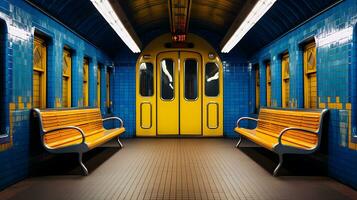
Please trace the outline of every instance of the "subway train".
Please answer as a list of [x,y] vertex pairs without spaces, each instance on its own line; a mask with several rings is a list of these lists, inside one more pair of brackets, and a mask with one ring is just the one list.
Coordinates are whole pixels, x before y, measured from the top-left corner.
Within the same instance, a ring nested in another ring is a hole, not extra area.
[[357,199],[357,0],[0,0],[0,200],[35,199],[273,199]]

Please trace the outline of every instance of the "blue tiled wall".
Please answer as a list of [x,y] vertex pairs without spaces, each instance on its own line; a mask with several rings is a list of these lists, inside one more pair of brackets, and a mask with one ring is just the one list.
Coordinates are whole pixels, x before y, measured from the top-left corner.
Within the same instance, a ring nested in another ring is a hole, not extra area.
[[[6,23],[7,29],[7,50],[6,54],[7,60],[6,71],[6,77],[2,77],[6,85],[5,97],[9,103],[14,106],[14,110],[8,112],[9,108],[5,108],[8,113],[12,113],[11,121],[13,126],[8,122],[0,125],[12,133],[11,137],[0,138],[0,190],[13,183],[26,177],[31,167],[30,163],[32,147],[29,141],[39,133],[30,132],[30,114],[32,90],[33,44],[34,34],[35,30],[47,35],[50,38],[48,44],[47,89],[47,101],[48,107],[56,107],[56,100],[61,98],[62,94],[61,90],[62,72],[62,52],[65,44],[74,50],[73,63],[72,67],[73,79],[73,106],[82,105],[82,64],[84,55],[90,57],[92,62],[90,71],[96,71],[97,61],[106,64],[111,63],[110,59],[102,52],[92,45],[83,40],[75,34],[32,7],[24,1],[20,0],[6,1],[8,0],[0,0],[0,19]],[[93,81],[96,80],[96,73],[92,73],[89,80],[93,91]],[[90,92],[91,96],[95,94],[97,90]]]
[[[301,108],[304,106],[303,85],[303,55],[302,48],[300,44],[310,38],[314,36],[317,46],[317,66],[318,96],[320,100],[320,108],[326,107],[330,109],[330,113],[328,123],[328,130],[325,136],[328,141],[328,169],[330,175],[335,178],[356,188],[357,186],[357,153],[352,136],[355,132],[357,123],[356,114],[356,81],[357,77],[356,68],[356,59],[352,55],[356,56],[355,36],[352,29],[356,29],[357,15],[357,1],[353,0],[346,0],[329,10],[316,17],[262,49],[252,57],[251,62],[260,64],[261,90],[261,105],[265,107],[266,91],[265,68],[264,61],[267,59],[271,60],[272,78],[272,107],[281,107],[281,61],[280,54],[287,50],[290,56],[290,101],[294,102],[293,107]],[[348,117],[351,112],[351,102],[352,104],[352,124],[349,120]],[[253,96],[251,101],[254,102]]]

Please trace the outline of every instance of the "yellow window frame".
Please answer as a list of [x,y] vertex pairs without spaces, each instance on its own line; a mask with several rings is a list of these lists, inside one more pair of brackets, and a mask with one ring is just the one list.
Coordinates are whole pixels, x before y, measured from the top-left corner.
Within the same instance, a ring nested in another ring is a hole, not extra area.
[[88,107],[89,105],[89,100],[88,96],[89,92],[88,82],[89,76],[89,60],[88,58],[84,58],[83,63],[83,89],[83,105],[84,107]]
[[266,86],[267,100],[266,98],[267,102],[267,107],[270,107],[271,105],[271,66],[270,62],[266,62],[266,79],[267,81]]
[[287,108],[289,107],[290,89],[290,74],[289,59],[289,55],[290,54],[286,53],[282,55],[282,106],[283,108]]
[[303,65],[304,71],[304,107],[307,108],[313,109],[317,108],[317,78],[316,73],[317,75],[316,63],[317,59],[316,54],[316,45],[315,41],[309,43],[304,46],[304,51],[303,55],[304,63],[303,61],[304,67]]
[[[71,80],[72,60],[72,56],[70,50],[66,48],[64,48],[63,50],[63,54],[62,73],[63,81],[65,79],[67,79],[67,100],[66,98],[67,105],[64,104],[64,97],[62,97],[62,103],[63,107],[71,107]],[[64,91],[63,90],[64,88],[62,87],[62,95]]]
[[[36,91],[34,90],[36,89],[35,84],[35,74],[39,74],[39,92],[38,90],[39,96],[39,102],[36,106],[35,102],[35,98],[34,96],[32,97],[33,103],[33,107],[36,107],[42,109],[46,108],[46,85],[47,57],[47,45],[44,39],[35,35],[34,39],[33,58],[33,95],[34,95]],[[37,56],[39,56],[39,60],[35,58],[37,58]]]

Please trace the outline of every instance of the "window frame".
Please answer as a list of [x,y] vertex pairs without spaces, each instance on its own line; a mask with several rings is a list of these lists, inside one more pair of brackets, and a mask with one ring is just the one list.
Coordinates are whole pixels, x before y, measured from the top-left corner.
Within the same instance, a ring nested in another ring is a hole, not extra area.
[[[267,107],[271,107],[272,106],[271,103],[272,105],[271,96],[272,88],[271,71],[271,62],[272,61],[269,60],[265,61],[266,73],[266,105]],[[268,96],[270,101],[268,105],[268,101]],[[268,94],[268,86],[269,87],[269,96]],[[268,74],[268,70],[269,68],[269,72]],[[268,78],[269,76],[269,80]]]
[[[67,94],[67,101],[68,105],[66,106],[63,105],[63,98],[64,100],[63,93],[63,82],[62,84],[62,107],[65,108],[71,108],[72,106],[72,72],[73,64],[74,52],[70,47],[66,46],[63,47],[62,60],[62,75],[61,73],[62,81],[63,81],[63,77],[67,77],[69,79],[67,85],[68,83]],[[68,74],[64,73],[63,69],[64,65],[65,54],[67,54],[71,55],[69,56],[71,60],[70,65],[70,69],[68,70]]]
[[[89,105],[89,74],[90,62],[90,58],[88,57],[84,57],[83,60],[83,79],[82,84],[83,102],[83,107],[88,107]],[[84,71],[86,67],[86,73],[85,75]],[[84,65],[87,64],[86,66]],[[86,86],[85,84],[86,82]]]
[[[155,78],[154,76],[155,72],[154,74],[155,69],[154,68],[154,64],[151,62],[141,62],[139,66],[139,93],[140,97],[146,98],[150,98],[155,96],[155,82],[154,78]],[[152,68],[152,75],[153,79],[152,84],[152,94],[147,96],[142,95],[141,92],[141,71],[140,66],[145,63],[146,64],[151,64]]]
[[[282,106],[280,107],[285,108],[289,108],[290,106],[289,102],[290,100],[290,57],[289,52],[284,52],[286,53],[281,54],[281,67],[282,71],[281,76],[282,86],[281,90]],[[286,92],[286,87],[289,87],[288,88],[288,95]],[[288,68],[287,74],[284,72],[286,72],[286,68]],[[288,85],[286,86],[286,81],[288,81]],[[287,102],[285,102],[286,98],[287,95]]]
[[[199,98],[199,77],[198,60],[195,58],[187,58],[184,60],[184,64],[183,79],[184,84],[183,86],[184,92],[183,92],[184,94],[183,95],[185,100],[188,101],[197,101]],[[186,96],[186,61],[188,60],[194,60],[196,63],[196,73],[197,89],[197,95],[195,99],[187,99]]]
[[[204,70],[205,72],[204,77],[204,81],[205,85],[204,92],[205,97],[211,98],[215,98],[219,97],[221,93],[220,89],[221,83],[220,84],[221,73],[219,65],[217,62],[207,62],[204,67],[205,67]],[[207,84],[206,74],[207,70],[207,65],[209,64],[213,64],[217,67],[218,71],[218,78],[217,80],[218,84],[218,88],[217,86],[218,90],[217,95],[213,96],[208,96],[206,92]]]
[[[163,101],[174,101],[176,97],[175,94],[176,89],[175,84],[175,61],[171,58],[164,58],[160,60],[160,78],[159,76],[160,80],[160,99]],[[162,81],[162,61],[164,61],[165,60],[171,60],[173,64],[172,67],[173,70],[171,71],[173,72],[172,77],[173,81],[172,81],[174,89],[173,90],[173,98],[169,99],[163,99],[162,96],[162,86],[163,88]]]
[[[41,73],[40,84],[41,84],[39,93],[40,102],[39,109],[43,109],[47,108],[47,78],[48,58],[48,47],[49,45],[46,37],[42,35],[35,32],[34,34],[33,43],[33,60],[32,77],[33,80],[34,76],[34,71]],[[39,68],[35,65],[35,52],[36,42],[41,44],[39,45],[43,45],[40,47],[46,49],[41,49],[42,52],[44,50],[43,54],[44,58],[42,56],[42,61],[46,61],[43,67]],[[34,82],[32,82],[32,107],[34,108],[34,87]]]

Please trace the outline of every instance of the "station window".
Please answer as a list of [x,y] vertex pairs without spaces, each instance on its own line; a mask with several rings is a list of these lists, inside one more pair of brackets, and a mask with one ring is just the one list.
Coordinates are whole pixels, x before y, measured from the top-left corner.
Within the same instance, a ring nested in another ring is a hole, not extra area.
[[215,97],[219,95],[219,66],[215,63],[207,63],[205,67],[205,95],[209,97]]
[[33,102],[33,107],[42,109],[46,108],[46,80],[47,58],[47,45],[44,39],[36,35],[35,35],[34,39],[33,58],[33,92],[32,96]]
[[272,89],[271,80],[271,66],[270,62],[266,62],[266,78],[267,82],[266,86],[267,102],[267,107],[270,107],[271,105],[271,87]]
[[255,112],[257,113],[259,109],[260,105],[260,75],[259,66],[257,63],[255,66],[254,64],[255,76]]
[[112,113],[111,112],[110,108],[111,110],[112,101],[110,92],[111,90],[111,79],[110,81],[112,70],[109,68],[107,68],[106,75],[106,106],[108,110],[108,113]]
[[185,99],[190,100],[196,100],[198,97],[198,65],[196,60],[192,59],[187,59],[186,61],[185,59],[184,72],[184,84],[185,92],[184,90]]
[[153,72],[153,64],[151,63],[141,63],[139,70],[140,71],[139,76],[140,88],[139,88],[141,97],[142,96],[145,97],[153,96],[154,92],[154,84],[153,79],[154,81]]
[[72,56],[70,50],[66,48],[64,48],[63,53],[63,59],[62,78],[62,106],[65,107],[71,107],[71,76],[72,60]]
[[82,87],[83,91],[83,105],[84,107],[88,107],[89,103],[88,104],[89,98],[88,100],[88,95],[89,91],[88,93],[89,87],[88,88],[89,71],[89,59],[87,58],[86,57],[83,61],[83,89]]
[[317,107],[317,88],[316,57],[316,46],[315,42],[312,42],[304,46],[304,107],[307,108],[316,109]]
[[164,100],[170,100],[174,99],[174,85],[175,87],[174,78],[174,63],[172,59],[165,59],[161,61],[161,98]]
[[283,108],[287,108],[289,107],[290,89],[290,75],[289,58],[289,54],[287,53],[282,55],[282,106]]
[[101,71],[100,71],[102,67],[102,65],[100,64],[98,64],[97,73],[97,105],[100,109],[101,103]]

